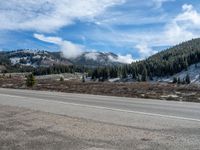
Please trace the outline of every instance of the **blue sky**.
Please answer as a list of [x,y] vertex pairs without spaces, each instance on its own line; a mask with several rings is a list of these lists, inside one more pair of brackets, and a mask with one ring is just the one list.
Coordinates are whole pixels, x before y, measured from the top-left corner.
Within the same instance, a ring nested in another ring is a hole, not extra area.
[[133,60],[143,59],[161,50],[184,41],[200,37],[200,5],[199,0],[114,0],[58,0],[8,0],[6,1],[0,1],[0,50],[6,50],[21,49],[25,48],[30,49],[39,49],[53,51],[63,51],[67,58],[75,57],[86,51],[94,51],[113,52],[130,61]]

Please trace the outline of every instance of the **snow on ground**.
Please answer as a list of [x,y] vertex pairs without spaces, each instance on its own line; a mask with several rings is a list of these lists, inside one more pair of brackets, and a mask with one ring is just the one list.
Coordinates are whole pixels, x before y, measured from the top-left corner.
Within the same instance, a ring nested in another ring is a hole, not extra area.
[[14,58],[10,58],[11,63],[14,65],[18,63],[19,63],[21,58],[15,57]]
[[108,80],[110,81],[108,82],[116,82],[120,81],[120,78],[113,78]]
[[32,58],[36,59],[40,59],[42,57],[39,55],[37,55]]
[[180,77],[181,81],[182,80],[185,78],[187,74],[189,74],[191,81],[191,83],[198,84],[200,84],[200,63],[197,64],[191,65],[188,69],[174,75],[170,77],[158,78],[154,80],[158,81],[171,82],[172,82],[174,77]]
[[60,80],[61,77],[65,79],[63,80],[81,80],[82,78],[82,74],[80,73],[73,73],[75,74],[67,73],[63,73],[61,74],[56,74],[46,75],[36,76],[36,79],[51,80],[51,79],[56,80]]

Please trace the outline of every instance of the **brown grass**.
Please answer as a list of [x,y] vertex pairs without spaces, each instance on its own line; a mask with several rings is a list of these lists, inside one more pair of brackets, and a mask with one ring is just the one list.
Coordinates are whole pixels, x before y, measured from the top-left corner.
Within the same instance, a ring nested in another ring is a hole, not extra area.
[[[63,81],[63,82],[52,80],[37,80],[37,85],[30,89],[38,90],[42,90],[55,91],[71,93],[80,93],[87,94],[102,95],[115,96],[126,97],[141,98],[156,99],[160,99],[180,101],[185,101],[200,102],[200,87],[199,87],[195,85],[182,85],[178,86],[173,84],[161,83],[112,83],[106,82],[102,83],[98,82],[89,82],[83,83],[79,81]],[[18,88],[23,89],[27,88],[25,85],[25,79],[20,77],[10,78],[6,77],[2,78],[1,76],[0,81],[0,87],[9,88]]]

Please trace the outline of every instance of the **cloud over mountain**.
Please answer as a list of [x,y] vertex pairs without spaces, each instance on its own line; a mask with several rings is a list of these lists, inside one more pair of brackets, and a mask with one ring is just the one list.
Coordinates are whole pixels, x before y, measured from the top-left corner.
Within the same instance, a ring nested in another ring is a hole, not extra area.
[[[163,49],[190,39],[200,37],[200,9],[198,1],[180,0],[150,0],[146,1],[130,0],[9,0],[3,1],[0,1],[0,49],[16,49],[25,48],[46,49],[44,50],[54,49],[58,50],[56,44],[65,54],[66,57],[76,57],[86,51],[98,51],[100,50],[107,51],[123,55],[120,60],[131,62],[132,60],[132,56],[137,59],[142,59]],[[39,42],[33,38],[33,36],[41,41]],[[90,58],[96,55],[91,54]],[[48,43],[53,43],[53,45]]]
[[84,46],[72,43],[72,42],[65,40],[61,39],[63,38],[55,37],[47,37],[41,34],[34,34],[35,35],[33,36],[39,40],[46,42],[51,43],[58,45],[66,58],[75,58],[81,55],[85,50]]

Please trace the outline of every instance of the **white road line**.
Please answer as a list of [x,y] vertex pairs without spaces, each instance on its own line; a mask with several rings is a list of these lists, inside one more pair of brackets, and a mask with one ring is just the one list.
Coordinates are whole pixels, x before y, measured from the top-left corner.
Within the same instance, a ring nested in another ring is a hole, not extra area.
[[[100,96],[100,97],[105,99],[102,99],[102,101],[108,101],[105,98],[110,98],[113,102],[115,98],[115,101],[120,102],[125,102],[125,100],[121,100],[121,98],[126,98],[126,101],[135,102],[133,101],[138,102],[142,104],[150,104],[142,99],[138,98],[137,99],[141,99],[140,100],[136,100],[136,99],[137,98],[124,97],[120,97],[110,96],[98,95],[86,94],[70,93],[55,92],[43,91],[39,91],[31,90],[31,94],[39,94],[46,95],[50,97],[55,96],[60,96],[65,97],[67,96],[71,98],[71,97],[74,98],[74,97],[78,98],[82,98],[82,96],[88,96],[89,99],[92,99]],[[30,92],[29,90],[25,90],[25,92],[23,92],[20,90],[13,89],[9,89],[11,92],[11,90],[15,92],[19,92],[25,94],[29,94]],[[157,100],[147,99],[149,100],[148,101],[155,102],[159,101]],[[168,103],[168,101],[162,100],[164,102]],[[178,103],[183,103],[181,102],[175,102]],[[70,95],[73,94],[73,97]],[[0,91],[2,90],[0,87]],[[4,88],[3,90],[5,90]]]
[[0,94],[0,95],[14,98],[24,98],[27,100],[19,100],[21,101],[28,102],[27,99],[34,99],[34,103],[35,102],[37,101],[38,103],[42,101],[44,102],[53,103],[68,105],[84,107],[90,108],[101,109],[113,111],[128,113],[132,113],[142,115],[153,116],[165,118],[175,119],[191,121],[200,122],[200,119],[189,118],[174,116],[169,115],[165,115],[153,113],[149,113],[137,111],[133,111],[129,110],[118,109],[106,107],[90,105],[82,104],[72,103],[68,102],[64,102],[52,100],[41,99],[37,98],[33,98],[22,96],[17,96],[4,94]]

